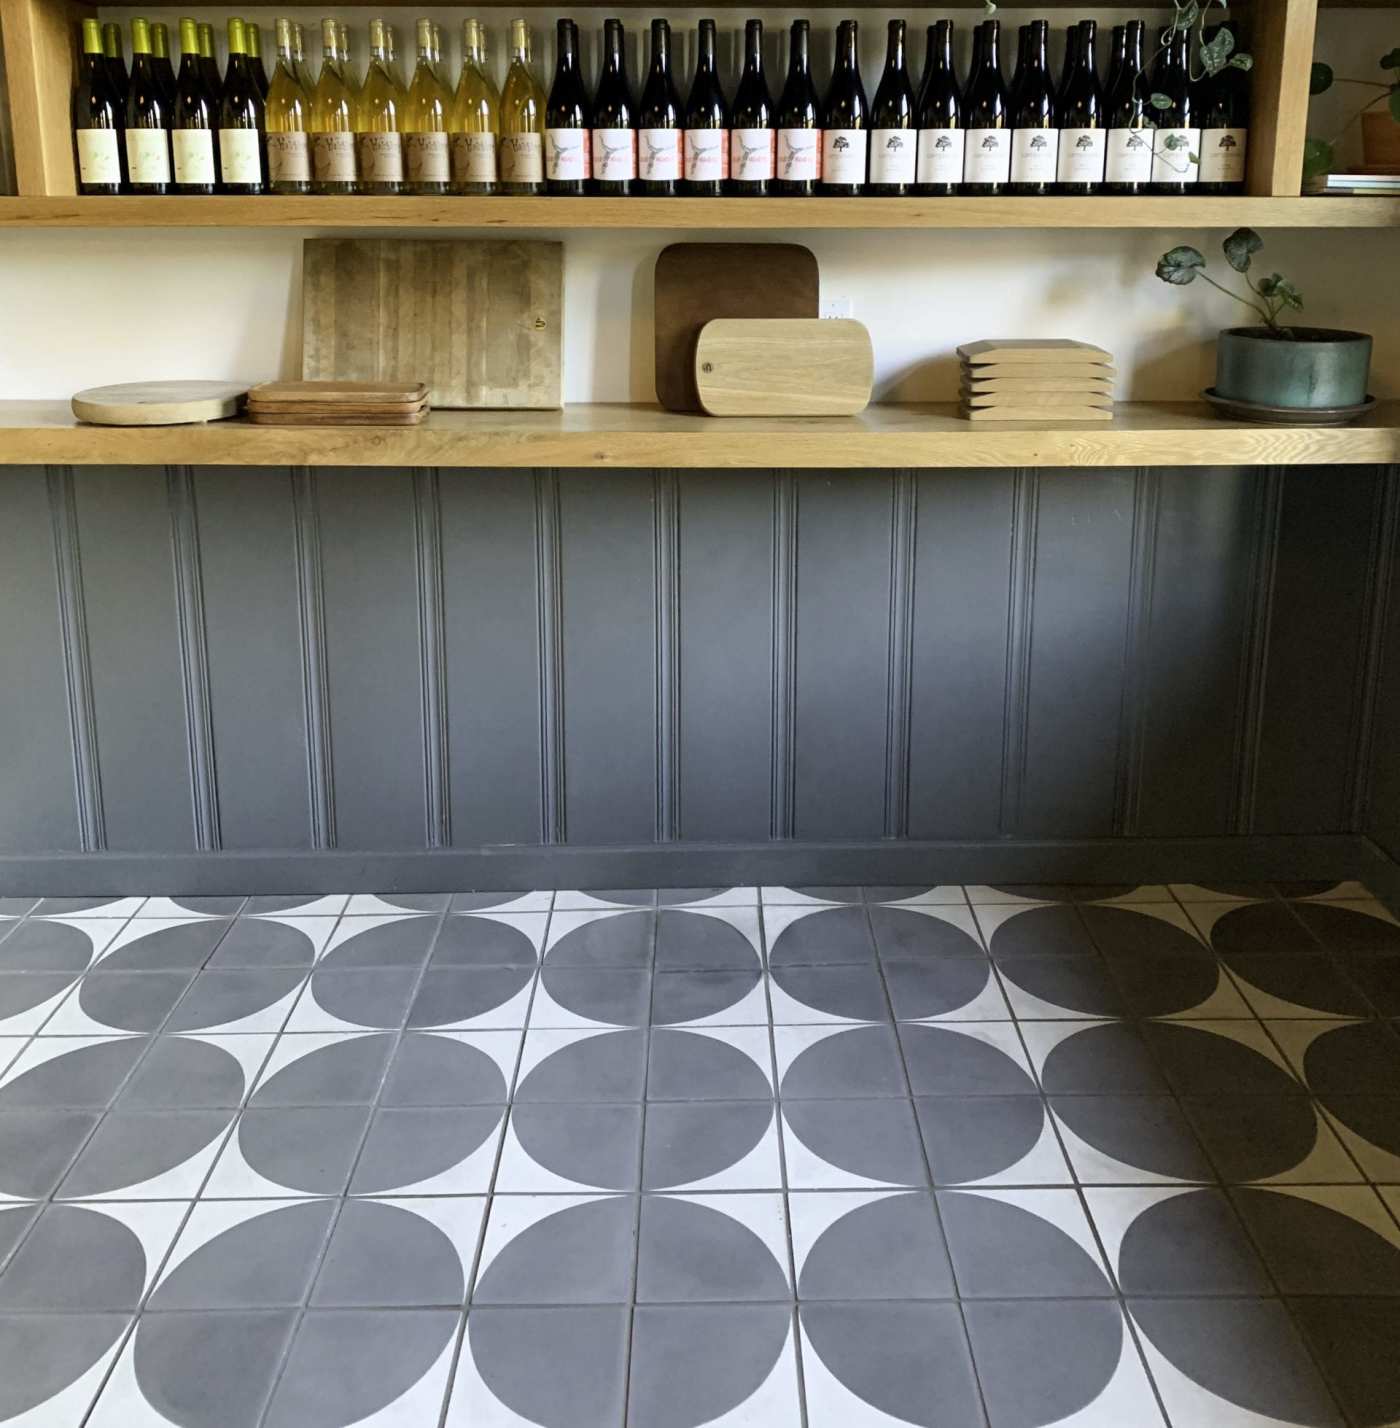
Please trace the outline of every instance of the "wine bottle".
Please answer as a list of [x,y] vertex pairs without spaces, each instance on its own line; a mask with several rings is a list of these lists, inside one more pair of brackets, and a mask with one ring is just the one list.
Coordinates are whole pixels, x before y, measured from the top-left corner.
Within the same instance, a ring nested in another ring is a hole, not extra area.
[[339,28],[335,20],[327,18],[322,21],[322,68],[312,93],[310,115],[312,187],[317,194],[348,194],[355,192],[357,181],[354,99],[343,75]]
[[607,19],[604,23],[604,43],[602,67],[594,103],[594,124],[591,135],[593,184],[595,192],[606,195],[623,195],[629,192],[637,167],[636,115],[626,72],[624,30],[620,19]]
[[129,90],[129,76],[123,53],[122,30],[116,22],[105,22],[102,27],[105,64],[119,98],[124,116]]
[[[1243,193],[1249,120],[1249,81],[1247,72],[1228,64],[1203,82],[1204,97],[1201,113],[1198,192],[1217,194]],[[1228,21],[1205,31],[1207,42],[1212,41],[1223,30],[1235,35],[1234,23]]]
[[637,193],[650,196],[674,196],[679,192],[683,163],[683,138],[680,101],[671,73],[671,36],[668,21],[655,18],[651,23],[651,47],[649,71],[642,92],[639,112]]
[[384,26],[385,44],[385,66],[392,81],[402,110],[406,106],[408,90],[397,60],[397,35],[393,23],[385,22]]
[[169,33],[167,25],[163,22],[153,22],[151,26],[151,42],[153,67],[161,87],[168,112],[173,114],[176,84],[169,48]]
[[316,77],[310,70],[306,57],[304,28],[300,22],[292,22],[293,48],[293,72],[309,99],[316,87]]
[[826,196],[856,196],[862,192],[866,180],[869,130],[869,111],[858,62],[858,26],[855,20],[842,20],[838,25],[832,78],[825,98],[821,190]]
[[365,79],[356,103],[356,151],[359,192],[383,195],[403,192],[404,182],[402,127],[402,107],[398,91],[388,71],[384,21],[376,18],[369,23],[370,54]]
[[246,34],[243,20],[233,17],[227,23],[228,58],[219,115],[219,162],[223,191],[232,194],[259,194],[265,192],[266,160],[264,129],[264,105],[246,54]]
[[500,145],[500,178],[502,192],[520,195],[539,194],[544,192],[544,138],[546,98],[531,69],[531,40],[528,22],[522,19],[511,21],[511,62],[501,96]]
[[1110,44],[1109,75],[1105,88],[1105,105],[1111,104],[1113,94],[1117,91],[1123,67],[1126,61],[1126,40],[1127,28],[1125,24],[1117,24],[1112,27]]
[[716,27],[714,19],[702,19],[698,22],[696,68],[684,115],[683,192],[691,196],[716,197],[722,195],[729,173],[729,111],[718,75],[716,51]]
[[311,192],[311,162],[309,138],[310,101],[296,77],[292,23],[280,17],[275,23],[276,61],[265,105],[265,117],[269,191],[279,194],[305,194]]
[[928,29],[928,52],[919,100],[918,133],[917,186],[920,193],[931,196],[950,196],[960,191],[963,181],[965,141],[963,102],[953,63],[953,22],[941,19]]
[[1121,62],[1115,63],[1115,75],[1106,103],[1108,122],[1105,192],[1132,195],[1146,193],[1150,187],[1155,126],[1151,110],[1146,101],[1146,79],[1142,72],[1145,24],[1138,20],[1125,24]]
[[338,40],[339,68],[344,81],[357,103],[362,88],[363,80],[360,74],[358,64],[353,55],[349,28],[345,22],[336,21]]
[[270,86],[270,82],[263,63],[260,30],[256,23],[245,20],[245,33],[246,51],[250,71],[265,105]]
[[215,34],[212,24],[208,22],[200,22],[197,27],[200,75],[207,94],[214,108],[216,120],[218,108],[222,98],[222,78],[217,65],[215,47]]
[[97,19],[88,16],[82,22],[82,48],[71,109],[77,157],[78,191],[83,194],[116,195],[122,191],[123,177],[125,112],[106,61],[101,25]]
[[822,147],[822,114],[810,67],[810,26],[806,19],[793,20],[790,31],[788,72],[776,112],[777,156],[774,192],[786,196],[810,197],[816,194],[821,177]]
[[1077,37],[1077,62],[1068,77],[1065,92],[1060,101],[1060,128],[1057,173],[1057,191],[1067,194],[1087,195],[1099,192],[1105,176],[1106,140],[1104,101],[1098,77],[1096,49],[1097,24],[1093,19],[1079,22],[1074,32]]
[[545,191],[551,195],[578,196],[583,194],[591,169],[590,139],[591,109],[579,65],[579,39],[577,25],[572,19],[560,18],[556,28],[556,68],[546,106]]
[[751,19],[746,22],[744,62],[733,106],[730,133],[730,175],[727,191],[736,196],[759,197],[767,195],[775,175],[776,145],[771,96],[763,69],[762,52],[763,29],[761,20]]
[[914,192],[917,164],[917,134],[914,96],[908,75],[905,53],[906,23],[902,18],[888,21],[887,53],[884,70],[875,95],[871,113],[870,171],[868,192],[876,196],[905,196]]
[[148,20],[138,18],[131,21],[132,62],[126,111],[125,136],[130,192],[145,195],[163,195],[169,192],[172,179],[169,134],[171,120],[153,64]]
[[1012,142],[1011,191],[1022,195],[1043,196],[1052,192],[1056,174],[1058,150],[1058,128],[1055,98],[1047,60],[1048,23],[1042,19],[1031,23],[1027,40],[1026,61],[1020,84],[1011,95],[1013,133]]
[[180,19],[181,66],[177,77],[172,134],[174,191],[181,194],[213,194],[217,189],[218,177],[214,137],[217,126],[217,106],[207,91],[203,77],[197,23],[192,19]]
[[451,93],[451,87],[447,79],[443,61],[443,36],[441,26],[435,21],[432,25],[432,66],[442,85]]
[[463,22],[463,64],[453,102],[450,125],[452,192],[490,195],[498,185],[498,142],[500,97],[485,68],[485,29],[479,20],[469,18]]
[[1150,89],[1153,96],[1163,95],[1169,102],[1166,108],[1154,107],[1157,126],[1154,138],[1151,187],[1155,192],[1183,194],[1193,191],[1199,177],[1200,132],[1196,90],[1189,73],[1189,27],[1163,29],[1159,36],[1159,52],[1152,73]]
[[1010,98],[1010,103],[1014,106],[1016,96],[1024,79],[1027,61],[1027,54],[1031,31],[1031,27],[1029,23],[1018,26],[1017,55],[1011,79],[1007,87]]
[[417,61],[406,99],[404,119],[404,146],[406,185],[409,192],[419,194],[446,194],[450,187],[450,161],[448,131],[451,98],[439,79],[432,58],[432,22],[421,17],[416,23]]
[[980,22],[974,31],[973,57],[964,99],[965,119],[965,160],[963,194],[993,196],[1005,193],[1009,185],[1011,169],[1010,105],[1000,66],[999,51],[1000,23],[994,19]]
[[[1055,90],[1056,106],[1061,110],[1082,60],[1083,21],[1067,26],[1065,49],[1059,84]],[[1016,87],[1014,83],[1011,87],[1014,96]]]

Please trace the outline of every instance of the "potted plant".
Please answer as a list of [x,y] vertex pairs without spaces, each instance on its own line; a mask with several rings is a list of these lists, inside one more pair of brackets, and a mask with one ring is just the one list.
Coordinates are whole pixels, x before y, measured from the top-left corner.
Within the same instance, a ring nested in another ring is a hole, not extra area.
[[1367,385],[1372,344],[1371,336],[1350,331],[1289,325],[1282,320],[1286,313],[1303,309],[1302,297],[1295,285],[1277,272],[1255,280],[1249,276],[1253,257],[1263,248],[1262,240],[1254,230],[1240,227],[1223,242],[1223,252],[1231,269],[1242,276],[1251,296],[1246,297],[1215,281],[1205,272],[1206,262],[1199,250],[1183,244],[1168,251],[1157,261],[1156,276],[1170,284],[1183,287],[1198,278],[1250,307],[1261,318],[1258,326],[1223,329],[1217,339],[1217,381],[1208,396],[1258,410],[1260,420],[1273,414],[1262,409],[1292,409],[1315,413],[1328,408],[1335,418],[1356,415],[1367,403]]
[[[1311,67],[1310,94],[1316,95],[1327,91],[1335,83],[1352,85],[1377,91],[1346,122],[1335,138],[1324,140],[1308,137],[1304,150],[1304,177],[1311,178],[1332,171],[1336,144],[1349,127],[1359,119],[1362,127],[1363,161],[1368,167],[1400,169],[1400,46],[1381,57],[1378,67],[1388,75],[1388,82],[1335,76],[1331,66],[1318,62]],[[1375,108],[1383,102],[1386,107],[1382,110]]]

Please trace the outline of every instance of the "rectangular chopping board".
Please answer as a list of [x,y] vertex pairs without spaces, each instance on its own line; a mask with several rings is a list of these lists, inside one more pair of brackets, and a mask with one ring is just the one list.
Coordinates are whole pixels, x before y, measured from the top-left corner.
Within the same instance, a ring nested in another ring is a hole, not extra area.
[[563,246],[556,242],[501,240],[317,239],[303,243],[303,380],[426,382],[431,406],[439,408],[550,409],[562,407]]
[[867,329],[852,319],[714,319],[703,327],[695,351],[695,380],[702,409],[714,416],[846,416],[858,414],[869,403],[874,377],[873,349]]

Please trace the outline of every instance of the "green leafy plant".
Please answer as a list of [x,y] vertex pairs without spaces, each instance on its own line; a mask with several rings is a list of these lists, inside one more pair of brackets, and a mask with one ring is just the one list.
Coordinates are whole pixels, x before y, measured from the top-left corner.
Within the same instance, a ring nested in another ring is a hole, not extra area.
[[1321,62],[1312,64],[1310,80],[1310,94],[1315,95],[1328,91],[1334,83],[1354,85],[1379,91],[1349,117],[1337,134],[1330,141],[1309,137],[1304,145],[1304,176],[1313,177],[1329,172],[1334,164],[1336,145],[1349,128],[1364,114],[1384,101],[1392,118],[1400,124],[1400,46],[1381,56],[1379,67],[1391,77],[1385,82],[1336,76],[1331,66]]
[[[1167,48],[1174,33],[1195,31],[1194,53],[1189,53],[1191,80],[1196,81],[1212,76],[1229,67],[1247,71],[1253,67],[1252,55],[1236,49],[1235,37],[1228,29],[1220,28],[1210,40],[1205,37],[1211,9],[1218,5],[1223,12],[1228,8],[1225,0],[1173,0],[1174,12],[1159,50]],[[1155,92],[1149,95],[1149,102],[1154,109],[1168,110],[1173,103],[1168,96]]]
[[1279,318],[1286,311],[1301,311],[1303,304],[1301,294],[1293,283],[1277,272],[1254,281],[1249,275],[1253,257],[1263,248],[1263,242],[1257,232],[1248,228],[1238,228],[1221,245],[1230,268],[1242,275],[1253,297],[1246,297],[1217,282],[1205,272],[1206,260],[1198,250],[1188,245],[1175,247],[1162,255],[1154,269],[1159,279],[1174,286],[1186,286],[1198,278],[1248,306],[1258,314],[1270,334],[1281,339],[1292,339],[1293,333]]

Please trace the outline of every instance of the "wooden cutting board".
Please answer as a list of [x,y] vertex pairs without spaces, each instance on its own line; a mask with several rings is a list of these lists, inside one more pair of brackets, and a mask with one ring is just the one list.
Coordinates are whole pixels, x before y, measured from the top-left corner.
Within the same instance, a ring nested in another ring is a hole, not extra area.
[[965,373],[962,380],[964,389],[981,394],[988,393],[1014,395],[1024,393],[1112,393],[1114,383],[1110,378],[1052,377],[1035,377],[1020,379],[995,378],[989,379]]
[[960,369],[965,380],[1006,380],[1034,382],[1063,380],[1077,383],[1082,380],[1113,380],[1117,374],[1112,366],[1100,364],[1076,365],[1071,369],[1073,376],[1067,376],[1064,364],[1056,362],[1044,363],[1012,363],[970,364],[965,362]]
[[1112,392],[1096,393],[1066,393],[1044,392],[1009,393],[976,393],[964,387],[960,391],[960,399],[965,406],[992,408],[1022,407],[1050,411],[1067,407],[1088,406],[1113,406]]
[[869,402],[874,376],[873,350],[867,329],[852,319],[715,319],[703,325],[694,356],[695,382],[702,410],[713,416],[850,416],[862,411]]
[[702,411],[695,380],[694,352],[702,328],[711,320],[727,318],[768,319],[816,319],[819,315],[819,279],[815,256],[804,246],[789,244],[714,244],[684,243],[667,246],[657,258],[654,275],[655,385],[659,404],[672,411]]
[[306,239],[303,263],[303,378],[313,380],[427,382],[431,406],[451,408],[552,409],[562,406],[563,244],[537,241],[381,239]]
[[249,405],[267,406],[270,402],[286,404],[311,402],[321,405],[365,406],[382,404],[399,405],[423,403],[428,397],[428,388],[421,382],[286,381],[260,383],[248,392]]
[[251,407],[247,413],[247,419],[254,424],[297,426],[403,426],[420,424],[429,412],[426,406],[411,412],[396,412],[370,413],[356,412],[328,414],[266,412]]
[[74,415],[81,420],[97,424],[138,426],[199,423],[235,416],[250,384],[192,380],[178,380],[165,382],[127,383],[89,389],[77,393],[70,401]]
[[1112,361],[1111,354],[1103,349],[1071,339],[998,339],[973,342],[957,348],[957,354],[967,362],[982,364],[996,362],[1017,363],[1102,363]]
[[1050,409],[1030,408],[1023,406],[1009,408],[999,407],[964,407],[960,409],[962,417],[974,421],[1027,421],[1045,424],[1065,422],[1111,421],[1113,417],[1113,407],[1079,406]]
[[269,402],[255,403],[250,401],[245,408],[246,415],[296,415],[338,417],[359,416],[369,418],[381,416],[395,416],[426,412],[428,408],[426,401],[403,403],[373,403],[361,406],[352,406],[348,404],[304,402]]

